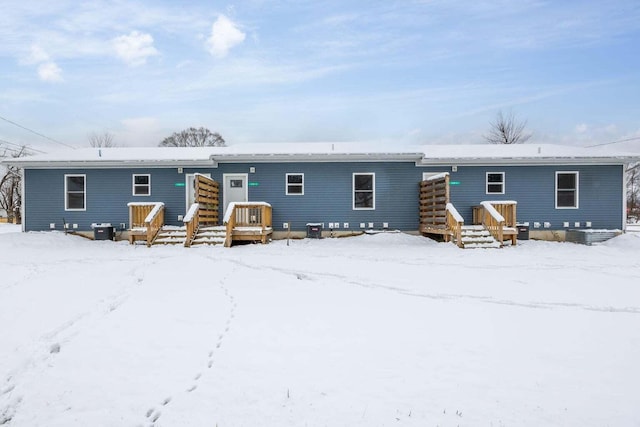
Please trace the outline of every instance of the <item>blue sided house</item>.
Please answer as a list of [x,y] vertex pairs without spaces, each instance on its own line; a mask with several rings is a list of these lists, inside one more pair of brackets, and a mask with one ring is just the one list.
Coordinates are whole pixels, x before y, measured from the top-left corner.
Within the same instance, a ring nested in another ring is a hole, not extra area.
[[339,235],[386,230],[420,233],[455,242],[462,247],[502,246],[506,242],[516,243],[518,236],[562,240],[570,230],[625,230],[625,166],[639,158],[635,155],[612,155],[593,149],[548,145],[456,145],[392,146],[338,143],[259,144],[241,144],[225,147],[171,148],[86,148],[8,160],[23,169],[23,227],[25,231],[63,230],[101,238],[100,232],[107,231],[106,238],[127,237],[131,242],[196,244],[201,243],[231,243],[242,240],[265,242],[272,238]]

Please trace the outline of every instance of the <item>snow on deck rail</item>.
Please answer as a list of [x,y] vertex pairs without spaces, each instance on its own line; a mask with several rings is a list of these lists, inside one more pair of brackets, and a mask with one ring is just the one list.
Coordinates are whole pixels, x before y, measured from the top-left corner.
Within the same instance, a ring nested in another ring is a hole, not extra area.
[[493,202],[482,201],[481,204],[484,208],[496,221],[500,222],[504,222],[505,218],[497,211],[491,203]]
[[452,203],[447,203],[446,206],[446,210],[451,213],[451,214],[457,222],[464,222],[464,220]]
[[449,172],[442,172],[428,177],[424,180],[427,181],[429,181],[441,179],[447,177],[449,174]]
[[182,222],[186,223],[191,221],[198,210],[199,208],[199,204],[197,203],[193,203],[185,215]]
[[228,223],[231,217],[232,212],[234,211],[234,207],[253,206],[262,206],[271,207],[270,203],[264,202],[230,202],[225,212],[223,223]]
[[484,203],[487,203],[499,205],[501,204],[504,205],[517,205],[517,201],[511,200],[497,200],[493,201],[484,201]]

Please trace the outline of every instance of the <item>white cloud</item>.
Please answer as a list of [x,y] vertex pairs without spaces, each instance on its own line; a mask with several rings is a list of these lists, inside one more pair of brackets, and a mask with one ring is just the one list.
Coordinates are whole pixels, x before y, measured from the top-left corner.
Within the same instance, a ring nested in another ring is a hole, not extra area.
[[159,53],[153,45],[153,38],[150,34],[133,31],[128,35],[124,35],[116,37],[112,41],[116,54],[120,58],[130,66],[137,66],[145,64],[148,57],[158,55]]
[[50,55],[38,44],[32,44],[29,51],[28,55],[24,56],[20,63],[27,65],[36,65],[39,79],[46,82],[59,82],[63,81],[61,68],[52,60]]
[[247,35],[241,31],[236,24],[224,15],[219,15],[218,19],[213,23],[212,28],[211,35],[207,40],[208,51],[215,57],[222,58],[226,56],[231,48],[243,42]]
[[576,133],[580,134],[584,134],[588,129],[589,128],[587,124],[583,123],[576,125],[575,129]]
[[54,62],[50,61],[51,62],[46,62],[39,65],[38,70],[38,75],[41,80],[49,82],[61,82],[63,79],[61,75],[62,71]]
[[44,49],[38,45],[33,44],[30,48],[30,51],[28,56],[25,61],[25,63],[32,64],[36,64],[49,61],[51,56],[47,53]]

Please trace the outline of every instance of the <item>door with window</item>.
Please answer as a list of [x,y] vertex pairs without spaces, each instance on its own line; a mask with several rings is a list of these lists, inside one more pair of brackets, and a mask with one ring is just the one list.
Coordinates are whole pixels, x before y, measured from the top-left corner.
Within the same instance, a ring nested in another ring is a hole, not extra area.
[[[193,203],[195,203],[195,174],[186,174],[185,177],[186,183],[185,181],[186,193],[186,208],[185,212],[187,212]],[[200,175],[207,176],[205,177],[211,178],[211,173],[200,173]]]
[[223,194],[224,212],[225,214],[229,204],[233,202],[244,202],[248,201],[248,174],[223,174]]

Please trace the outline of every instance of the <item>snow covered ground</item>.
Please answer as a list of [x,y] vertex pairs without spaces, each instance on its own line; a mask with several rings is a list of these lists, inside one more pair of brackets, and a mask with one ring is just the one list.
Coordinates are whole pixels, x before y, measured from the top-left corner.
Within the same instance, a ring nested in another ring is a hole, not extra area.
[[336,239],[280,241],[265,245],[184,248],[131,246],[124,242],[92,241],[60,233],[19,233],[16,226],[0,224],[0,425],[21,426],[489,426],[640,426],[640,233],[631,233],[591,247],[573,244],[529,241],[501,250],[465,250],[424,238],[393,233]]

